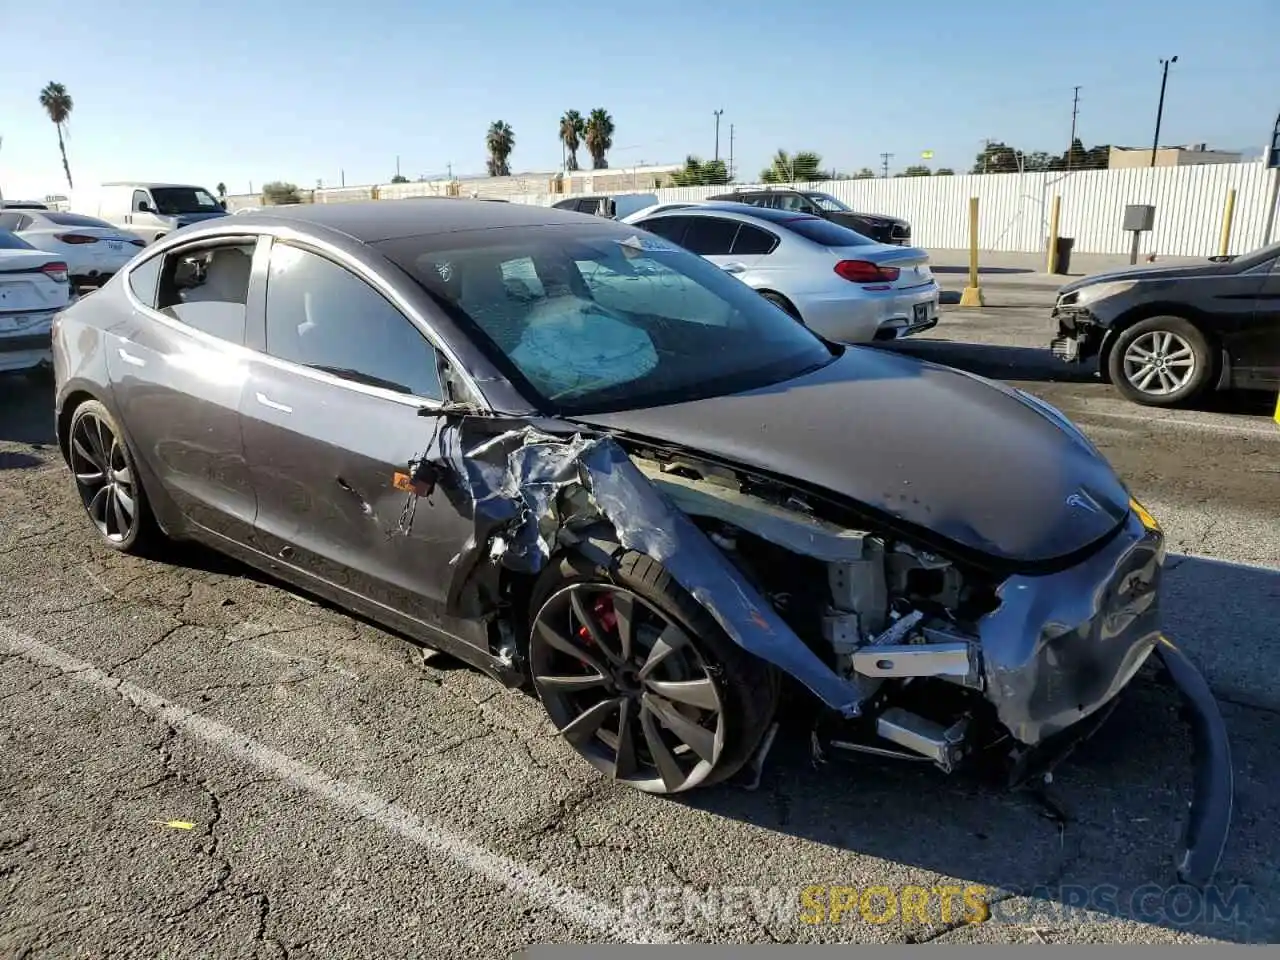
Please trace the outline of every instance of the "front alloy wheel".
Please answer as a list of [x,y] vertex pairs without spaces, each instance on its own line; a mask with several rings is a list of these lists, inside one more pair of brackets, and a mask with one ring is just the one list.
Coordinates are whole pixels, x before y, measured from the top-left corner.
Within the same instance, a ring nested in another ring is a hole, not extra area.
[[725,712],[717,682],[685,630],[654,605],[630,590],[609,583],[577,583],[558,590],[538,612],[530,638],[530,662],[534,685],[555,727],[600,772],[648,792],[674,794],[701,784],[720,762],[726,741]]
[[1169,407],[1177,406],[1194,398],[1208,386],[1214,371],[1214,354],[1205,335],[1192,323],[1180,317],[1169,316],[1148,318],[1122,331],[1107,358],[1107,373],[1118,390],[1129,399],[1143,405]]

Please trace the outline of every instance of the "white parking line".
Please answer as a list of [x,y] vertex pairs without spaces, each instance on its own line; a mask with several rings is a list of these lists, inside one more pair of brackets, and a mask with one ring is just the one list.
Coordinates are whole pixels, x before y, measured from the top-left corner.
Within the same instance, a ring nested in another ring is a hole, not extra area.
[[192,738],[218,748],[231,757],[344,810],[351,811],[417,845],[438,854],[528,900],[554,910],[577,925],[598,931],[615,941],[634,943],[678,943],[669,932],[628,919],[621,910],[544,876],[529,865],[490,850],[427,821],[411,811],[363,789],[333,778],[311,765],[281,753],[229,727],[199,715],[137,685],[112,675],[38,640],[0,627],[0,638],[7,653],[21,657],[34,664],[60,671],[68,679],[118,696],[142,711]]

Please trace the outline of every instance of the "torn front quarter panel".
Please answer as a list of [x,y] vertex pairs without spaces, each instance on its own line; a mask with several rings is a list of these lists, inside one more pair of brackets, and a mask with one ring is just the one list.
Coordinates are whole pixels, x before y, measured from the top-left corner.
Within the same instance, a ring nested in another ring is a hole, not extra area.
[[531,575],[540,571],[559,544],[574,541],[574,531],[607,520],[621,545],[652,557],[712,615],[735,643],[797,679],[827,706],[845,716],[857,716],[862,698],[858,688],[834,672],[790,629],[771,606],[694,523],[647,479],[619,444],[609,436],[555,435],[529,427],[526,421],[445,412],[428,450],[415,468],[415,480],[436,483],[455,508],[474,518],[474,533],[454,561],[448,603],[453,613],[469,614],[468,590],[486,562]]

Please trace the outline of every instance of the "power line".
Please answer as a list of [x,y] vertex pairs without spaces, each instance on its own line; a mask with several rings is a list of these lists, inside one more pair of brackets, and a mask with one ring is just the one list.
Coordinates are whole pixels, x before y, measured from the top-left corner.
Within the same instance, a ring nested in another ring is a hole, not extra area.
[[1074,91],[1072,115],[1071,135],[1069,141],[1066,162],[1066,170],[1070,171],[1072,163],[1072,157],[1076,135],[1079,95],[1080,86],[1075,86]]
[[895,155],[891,153],[885,152],[880,154],[882,161],[883,178],[888,178],[889,160]]

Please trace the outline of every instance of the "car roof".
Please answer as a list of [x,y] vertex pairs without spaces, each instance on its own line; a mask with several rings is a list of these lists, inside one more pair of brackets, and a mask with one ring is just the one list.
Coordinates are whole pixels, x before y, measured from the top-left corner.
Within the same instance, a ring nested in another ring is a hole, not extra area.
[[583,223],[581,214],[534,204],[488,202],[484,200],[457,198],[440,198],[440,203],[406,203],[402,201],[387,200],[271,206],[236,217],[234,228],[257,224],[278,226],[283,223],[310,225],[340,232],[365,243],[469,230]]
[[687,210],[687,215],[711,215],[717,212],[776,223],[780,223],[801,220],[817,220],[822,218],[810,214],[798,213],[794,211],[764,208],[749,204],[727,201],[708,201]]

